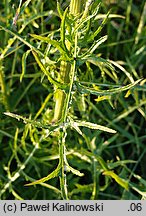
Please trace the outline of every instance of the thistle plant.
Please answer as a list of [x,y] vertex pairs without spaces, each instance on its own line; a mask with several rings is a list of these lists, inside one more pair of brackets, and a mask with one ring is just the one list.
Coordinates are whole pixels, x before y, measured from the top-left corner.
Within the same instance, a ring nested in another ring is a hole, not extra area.
[[[95,83],[93,79],[94,77],[92,66],[98,68],[102,75],[100,80],[104,79],[104,73],[109,73],[114,80],[116,76],[115,69],[111,61],[102,57],[98,50],[99,46],[107,40],[107,35],[101,36],[100,34],[110,15],[110,12],[106,14],[97,28],[92,27],[97,26],[98,16],[100,5],[99,1],[85,0],[71,0],[69,6],[63,11],[59,2],[57,2],[57,14],[60,19],[60,26],[58,30],[54,30],[46,36],[30,33],[27,39],[23,38],[21,34],[25,26],[24,26],[17,32],[11,28],[5,27],[3,23],[0,23],[1,28],[14,37],[8,43],[10,48],[16,39],[27,46],[28,50],[24,54],[22,58],[22,73],[20,77],[21,82],[26,72],[26,61],[29,55],[34,56],[35,66],[41,70],[42,78],[46,77],[49,84],[49,91],[51,88],[51,92],[47,97],[41,108],[35,116],[30,118],[9,112],[7,96],[4,92],[4,102],[6,109],[6,115],[23,121],[26,125],[22,138],[23,145],[26,149],[25,139],[30,133],[30,139],[35,147],[25,162],[21,163],[17,155],[15,155],[20,166],[14,176],[9,176],[10,181],[6,184],[1,193],[1,195],[22,172],[26,179],[33,182],[25,184],[31,186],[38,184],[47,187],[46,181],[55,178],[59,178],[60,184],[60,193],[62,199],[68,199],[72,196],[68,190],[68,177],[69,172],[76,176],[84,178],[84,173],[70,165],[68,157],[71,154],[75,156],[80,157],[92,164],[93,172],[93,182],[91,199],[98,198],[98,190],[97,183],[101,175],[105,176],[105,186],[100,190],[105,190],[108,186],[111,178],[126,190],[133,186],[122,177],[118,177],[102,157],[103,145],[99,150],[95,144],[95,138],[89,140],[84,130],[101,131],[104,133],[117,134],[112,123],[110,128],[106,126],[98,124],[95,119],[91,121],[86,114],[86,110],[89,103],[91,95],[96,97],[96,101],[107,100],[113,108],[112,97],[124,91],[130,92],[141,80],[133,81],[128,85],[112,87],[114,85],[104,82],[103,85],[108,87],[108,89],[101,89],[101,84]],[[58,163],[56,168],[50,173],[47,176],[34,181],[31,178],[24,174],[24,170],[36,151],[40,148],[43,148],[40,143],[52,139],[57,140],[58,150]],[[79,138],[77,140],[81,143],[85,142],[90,151],[81,150],[80,152],[69,151],[70,145],[69,137],[71,133],[76,133]],[[38,119],[38,117],[50,99],[53,96],[53,104],[51,109],[43,115],[43,117]],[[30,2],[27,0],[21,9],[21,4],[19,4],[19,15]],[[1,85],[5,93],[4,83],[1,70]],[[8,49],[1,54],[0,64]],[[12,24],[17,24],[18,12]],[[18,139],[18,129],[14,137]],[[76,114],[76,106],[80,114]]]

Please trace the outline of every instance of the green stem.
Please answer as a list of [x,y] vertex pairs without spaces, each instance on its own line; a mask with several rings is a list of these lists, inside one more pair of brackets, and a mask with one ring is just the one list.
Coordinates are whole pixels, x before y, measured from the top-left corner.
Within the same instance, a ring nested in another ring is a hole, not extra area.
[[[68,62],[64,61],[61,61],[60,68],[60,80],[63,84],[67,84],[68,82],[69,88],[67,93],[66,93],[61,89],[57,89],[55,95],[55,106],[53,122],[57,122],[60,121],[64,124],[66,121],[68,112],[69,104],[71,97],[71,93],[73,85],[75,73],[76,62],[74,59],[73,63]],[[67,132],[66,133],[66,128],[64,125],[62,130],[61,128],[60,131],[60,138],[59,142],[60,144],[59,149],[60,147],[59,154],[59,159],[61,164],[60,177],[60,185],[62,193],[62,198],[67,200],[68,198],[67,183],[66,178],[65,169],[67,165],[66,152],[65,143]],[[71,0],[70,7],[70,14],[74,15],[75,17],[79,12],[80,14],[81,6],[81,0]],[[77,33],[75,37],[74,52],[74,57],[76,57],[77,41]],[[70,51],[71,45],[67,40],[65,41],[68,51]]]
[[[66,96],[65,92],[60,89],[57,89],[55,93],[55,104],[54,115],[53,122],[57,122],[62,118],[63,108],[64,110],[64,105],[66,97]],[[70,64],[70,63],[63,61],[61,61],[60,70],[60,76],[61,82],[65,83],[69,83],[70,79],[69,81]]]
[[[55,93],[55,104],[54,115],[53,122],[57,122],[61,120],[62,120],[63,115],[64,111],[64,106],[66,101],[66,97],[68,97],[63,90],[59,89],[57,89]],[[61,82],[66,83],[70,83],[71,63],[65,61],[61,61],[60,68],[60,78]],[[75,16],[81,12],[82,0],[71,0],[70,5],[70,15],[71,13],[74,17]],[[66,41],[66,45],[69,51],[71,46],[70,42]]]
[[62,194],[62,198],[66,200],[68,200],[68,196],[67,183],[65,171],[66,165],[65,163],[66,159],[66,154],[65,143],[66,133],[67,135],[66,130],[66,128],[64,127],[62,132],[60,132],[61,137],[60,138],[60,145],[59,156],[61,165],[60,178],[60,185]]
[[70,14],[74,15],[75,17],[76,15],[81,13],[81,9],[83,2],[83,0],[71,0],[70,5]]
[[63,116],[62,121],[65,122],[66,122],[66,120],[68,112],[69,104],[71,96],[71,93],[73,85],[75,74],[76,65],[76,61],[74,60],[73,64],[71,65],[71,69],[70,80],[71,78],[70,82],[69,91],[67,95],[66,96],[65,107],[64,105]]
[[[65,143],[67,132],[66,133],[66,128],[67,127],[63,126],[63,132],[60,131],[61,137],[60,148],[60,152],[59,156],[61,165],[61,171],[60,182],[62,194],[63,199],[68,199],[67,184],[66,178],[65,169],[67,165],[66,163],[67,161],[66,156],[66,152]],[[70,84],[68,93],[65,98],[65,103],[63,112],[62,117],[62,122],[65,123],[67,118],[68,111],[70,99],[71,97],[71,93],[73,85],[75,73],[76,66],[76,62],[75,59],[72,65],[71,64],[70,77]],[[76,34],[75,43],[75,49],[74,56],[76,57],[77,40],[77,36]]]

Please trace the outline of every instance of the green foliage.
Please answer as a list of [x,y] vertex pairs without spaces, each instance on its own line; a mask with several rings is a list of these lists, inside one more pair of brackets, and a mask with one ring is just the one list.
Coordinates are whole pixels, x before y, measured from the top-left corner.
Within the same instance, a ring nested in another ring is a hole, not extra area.
[[0,195],[1,199],[146,199],[146,180],[145,157],[146,153],[144,143],[145,137],[145,121],[146,117],[145,110],[146,103],[145,96],[146,88],[144,75],[146,50],[145,23],[146,4],[144,0],[140,6],[138,2],[126,1],[121,5],[117,0],[113,6],[109,1],[82,1],[83,5],[77,0],[75,5],[74,0],[68,1],[50,1],[49,6],[47,1],[28,0],[23,3],[14,4],[14,9],[12,10],[12,1],[6,1],[6,4],[0,3],[1,10],[0,25],[0,119]]

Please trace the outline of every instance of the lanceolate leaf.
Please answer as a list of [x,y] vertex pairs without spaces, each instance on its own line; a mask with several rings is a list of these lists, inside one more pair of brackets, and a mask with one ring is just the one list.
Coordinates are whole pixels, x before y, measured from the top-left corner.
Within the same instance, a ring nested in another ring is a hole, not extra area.
[[62,89],[65,89],[66,85],[64,85],[60,83],[50,76],[49,72],[47,71],[45,67],[41,62],[37,54],[33,51],[32,50],[33,56],[34,54],[35,59],[38,64],[40,68],[48,78],[49,81],[53,84]]
[[31,1],[32,0],[27,0],[22,6],[20,12],[21,15],[23,13],[25,9]]
[[51,173],[47,176],[40,179],[31,183],[25,184],[25,186],[30,186],[42,183],[47,181],[58,176],[59,176],[60,171],[61,167],[61,164],[59,164],[57,168]]
[[87,51],[88,52],[86,52],[80,57],[81,59],[86,56],[90,55],[96,50],[98,46],[107,40],[107,35],[104,36],[95,41],[92,45]]
[[90,36],[89,41],[94,40],[94,39],[101,31],[107,21],[108,17],[110,13],[110,11],[109,11],[106,16],[102,22],[102,23],[94,33],[94,34]]
[[22,120],[25,124],[30,124],[36,127],[41,128],[43,127],[43,124],[41,122],[32,120],[24,117],[17,114],[16,114],[9,112],[4,112],[4,114],[10,117],[17,119],[18,121]]
[[97,159],[101,166],[105,171],[109,170],[109,169],[106,162],[105,162],[101,156],[96,156]]
[[30,48],[34,50],[42,56],[44,56],[42,52],[40,51],[30,43],[24,38],[19,34],[18,33],[13,31],[9,28],[5,26],[6,25],[1,22],[0,23],[0,26],[3,30],[16,37],[18,40],[22,42]]
[[59,2],[58,1],[58,0],[57,1],[57,10],[60,17],[62,20],[63,14],[63,10],[62,10]]
[[68,117],[70,121],[71,127],[73,127],[82,137],[83,135],[83,134],[79,127],[74,121],[71,117]]
[[68,52],[65,42],[65,34],[66,30],[65,27],[66,17],[68,10],[68,9],[67,7],[63,15],[61,25],[61,38],[62,46],[64,49],[64,51],[65,49],[67,53]]
[[116,133],[116,131],[107,127],[100,125],[89,122],[83,121],[75,121],[74,124],[76,124],[78,126],[86,127],[91,129],[104,131],[107,132],[112,133]]
[[108,67],[112,70],[114,70],[114,68],[112,64],[107,60],[97,56],[94,54],[91,55],[83,58],[84,61],[84,59],[89,62],[97,66],[100,64],[98,63],[103,63],[104,65]]
[[58,41],[51,39],[48,37],[44,37],[39,35],[31,34],[29,35],[32,36],[32,37],[41,41],[43,41],[54,46],[55,47],[60,51],[60,53],[66,56],[66,59],[70,60],[70,59],[67,54],[66,50],[62,47]]
[[[89,52],[89,53],[93,53],[97,48],[98,46],[99,48],[99,45],[103,43],[107,40],[108,36],[106,35],[104,36],[99,39],[94,43],[93,44],[90,49]],[[88,51],[87,50],[87,52],[88,52]]]
[[104,171],[104,173],[103,174],[111,177],[120,185],[127,190],[128,190],[129,187],[128,182],[129,181],[127,181],[124,179],[123,179],[116,174],[112,171]]
[[108,163],[108,167],[111,169],[114,169],[119,166],[124,166],[125,164],[132,163],[136,163],[136,161],[132,160],[119,160],[119,161]]
[[139,83],[142,79],[140,79],[136,81],[135,82],[128,85],[112,89],[106,90],[95,90],[94,88],[90,88],[83,85],[80,85],[82,84],[76,82],[76,85],[79,92],[84,93],[89,93],[95,95],[111,95],[122,92],[123,91],[125,91],[133,87]]
[[81,17],[81,22],[78,24],[77,25],[75,28],[75,32],[76,31],[80,28],[81,28],[83,24],[87,22],[97,15],[97,12],[98,14],[100,3],[97,8],[94,10],[92,14],[86,17],[86,15],[84,19],[84,17]]
[[22,59],[22,73],[20,77],[20,83],[22,81],[24,74],[25,76],[26,68],[26,61],[29,54],[31,50],[29,50],[23,54]]
[[83,134],[79,127],[76,123],[73,122],[71,125],[82,137],[83,135]]
[[[42,183],[47,181],[53,178],[58,177],[61,169],[61,163],[59,163],[57,168],[51,173],[47,176],[40,179],[31,183],[26,184],[25,186],[30,186]],[[67,164],[67,167],[69,170],[70,171],[74,174],[78,176],[83,176],[84,174],[77,170],[73,168]]]
[[70,171],[74,174],[81,177],[81,176],[85,175],[79,171],[76,169],[75,169],[72,167],[68,165],[67,166],[67,167],[69,170]]
[[35,127],[40,128],[49,129],[49,131],[50,133],[60,127],[58,126],[60,125],[54,124],[49,124],[47,125],[35,120],[32,120],[16,114],[8,112],[4,112],[5,115],[9,116],[18,120],[18,121],[22,120],[25,124],[30,124]]

